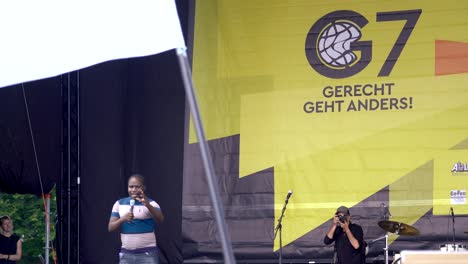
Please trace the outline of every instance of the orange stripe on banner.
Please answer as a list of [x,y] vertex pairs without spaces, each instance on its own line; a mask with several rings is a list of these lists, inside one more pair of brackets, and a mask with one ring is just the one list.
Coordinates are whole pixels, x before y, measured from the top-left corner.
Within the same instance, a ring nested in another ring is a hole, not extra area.
[[468,43],[442,40],[435,40],[435,75],[445,75],[463,73],[468,73]]

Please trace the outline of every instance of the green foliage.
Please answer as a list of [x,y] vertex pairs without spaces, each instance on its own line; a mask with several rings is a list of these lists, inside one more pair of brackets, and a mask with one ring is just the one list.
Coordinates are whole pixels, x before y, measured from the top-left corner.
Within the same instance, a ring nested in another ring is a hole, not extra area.
[[[45,238],[45,209],[42,197],[38,197],[34,195],[28,195],[0,193],[0,215],[8,215],[13,219],[14,231],[17,235],[21,236],[23,240],[22,247],[22,260],[18,262],[24,264],[41,263],[39,256],[40,255],[44,256]],[[51,229],[50,236],[51,241],[55,238],[55,226],[54,226],[56,211],[56,201],[55,188],[51,191],[50,210],[50,227]],[[50,263],[54,263],[52,257],[50,259]],[[52,251],[50,251],[50,255],[52,256]]]

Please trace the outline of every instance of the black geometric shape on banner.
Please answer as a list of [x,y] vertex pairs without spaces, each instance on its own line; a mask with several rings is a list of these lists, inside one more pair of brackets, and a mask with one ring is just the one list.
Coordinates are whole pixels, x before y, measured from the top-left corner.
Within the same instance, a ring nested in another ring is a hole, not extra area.
[[[215,174],[224,208],[227,226],[230,233],[235,256],[237,261],[257,259],[274,259],[278,256],[273,252],[274,204],[274,180],[272,167],[243,178],[239,178],[239,135],[232,136],[209,141],[208,143],[212,156],[215,170]],[[185,262],[198,263],[209,260],[222,260],[221,248],[206,180],[198,144],[186,145],[185,160],[182,223],[183,253]]]

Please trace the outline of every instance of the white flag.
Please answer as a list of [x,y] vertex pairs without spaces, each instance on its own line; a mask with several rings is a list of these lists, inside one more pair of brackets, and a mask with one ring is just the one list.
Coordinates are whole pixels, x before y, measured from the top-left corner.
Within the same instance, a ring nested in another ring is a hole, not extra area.
[[17,0],[13,1],[1,1],[0,6],[0,87],[53,76],[79,69],[109,60],[156,54],[171,49],[185,46],[178,16],[174,0],[120,0],[110,1],[106,0],[82,1],[54,0],[26,1]]

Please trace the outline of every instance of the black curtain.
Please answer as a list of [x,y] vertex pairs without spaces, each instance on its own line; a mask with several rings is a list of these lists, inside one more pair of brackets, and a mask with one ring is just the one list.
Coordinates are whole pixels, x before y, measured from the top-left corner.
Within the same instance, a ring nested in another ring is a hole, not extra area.
[[[185,94],[175,50],[171,50],[160,54],[152,56],[107,62],[80,71],[81,143],[81,166],[80,257],[82,263],[118,263],[118,252],[120,248],[120,232],[108,233],[107,226],[112,207],[116,200],[127,195],[127,178],[134,173],[140,173],[145,177],[147,189],[146,194],[160,205],[165,216],[165,222],[157,226],[156,235],[163,263],[183,263],[181,238],[183,158],[185,103]],[[187,37],[188,0],[176,1],[182,27]]]
[[126,185],[128,177],[135,172],[145,176],[148,196],[159,203],[166,217],[164,223],[158,226],[156,233],[159,246],[165,261],[171,263],[181,263],[181,205],[185,98],[176,57],[174,51],[169,51],[159,55],[142,58],[110,62],[80,71],[81,103],[81,175],[80,250],[83,263],[116,263],[120,244],[119,232],[107,233],[107,225],[114,202],[120,198],[128,195]]
[[[60,174],[61,114],[61,99],[60,83],[58,78],[50,78],[42,80],[16,85],[0,89],[0,192],[28,194],[35,194],[40,196],[43,188],[44,193],[49,193],[53,187]],[[36,155],[34,152],[33,140],[34,139]]]

